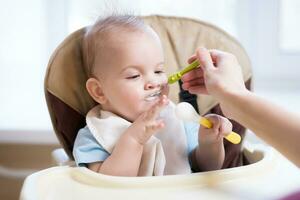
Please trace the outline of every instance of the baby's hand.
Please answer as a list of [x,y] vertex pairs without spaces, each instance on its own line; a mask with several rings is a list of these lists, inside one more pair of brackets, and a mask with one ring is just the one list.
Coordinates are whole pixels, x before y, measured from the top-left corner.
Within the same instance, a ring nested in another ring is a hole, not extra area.
[[210,143],[214,143],[222,141],[224,136],[225,137],[232,132],[232,123],[226,118],[219,115],[213,114],[209,114],[205,116],[205,117],[213,123],[213,127],[211,128],[207,128],[202,126],[200,127],[199,138],[200,143],[204,144]]
[[127,134],[133,139],[140,144],[143,145],[148,141],[151,136],[164,127],[164,123],[162,119],[158,120],[156,119],[161,110],[168,104],[168,100],[166,96],[162,94],[162,96],[157,103],[152,106],[149,110],[140,115],[126,131],[125,134]]

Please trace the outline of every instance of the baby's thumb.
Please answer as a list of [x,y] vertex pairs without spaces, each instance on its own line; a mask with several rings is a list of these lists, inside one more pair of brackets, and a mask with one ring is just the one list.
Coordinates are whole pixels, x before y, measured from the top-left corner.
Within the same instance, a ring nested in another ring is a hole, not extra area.
[[211,56],[209,52],[206,48],[205,48],[202,47],[197,49],[196,54],[201,66],[202,67],[204,72],[208,71],[214,68],[213,62]]

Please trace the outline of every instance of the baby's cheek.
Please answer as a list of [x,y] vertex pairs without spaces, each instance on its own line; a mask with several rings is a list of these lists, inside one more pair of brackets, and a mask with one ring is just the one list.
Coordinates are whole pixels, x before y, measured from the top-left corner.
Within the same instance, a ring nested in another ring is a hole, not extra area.
[[139,107],[139,103],[141,100],[141,96],[136,93],[134,93],[130,91],[124,91],[121,93],[125,93],[121,96],[125,97],[120,100],[127,104],[129,109],[134,109],[134,110],[138,108]]
[[123,95],[127,100],[128,101],[132,103],[136,102],[140,99],[139,95],[135,92],[133,92],[129,90],[125,91],[127,90],[122,91],[124,94]]

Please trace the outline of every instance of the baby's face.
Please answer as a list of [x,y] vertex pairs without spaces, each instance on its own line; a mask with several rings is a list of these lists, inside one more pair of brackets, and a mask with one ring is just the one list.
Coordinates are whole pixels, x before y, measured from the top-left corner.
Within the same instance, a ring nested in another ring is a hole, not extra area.
[[160,97],[162,88],[167,82],[167,78],[164,69],[164,59],[163,52],[159,38],[155,33],[149,30],[149,32],[134,32],[123,34],[122,37],[116,38],[112,41],[102,57],[101,63],[101,67],[98,79],[102,87],[103,92],[107,100],[102,106],[103,109],[110,111],[130,121],[134,121],[139,115],[149,109]]

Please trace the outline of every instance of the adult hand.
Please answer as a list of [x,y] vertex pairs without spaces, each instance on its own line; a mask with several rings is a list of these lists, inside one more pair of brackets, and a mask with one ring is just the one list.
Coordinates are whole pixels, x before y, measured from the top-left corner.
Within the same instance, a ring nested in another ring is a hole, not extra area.
[[183,83],[182,87],[186,90],[193,94],[211,94],[220,101],[229,93],[238,93],[240,94],[247,91],[246,87],[245,87],[243,78],[241,68],[235,56],[229,53],[224,52],[217,50],[208,50],[204,48],[198,48],[195,54],[190,57],[188,61],[190,63],[197,59],[202,66],[185,74],[182,78]]

